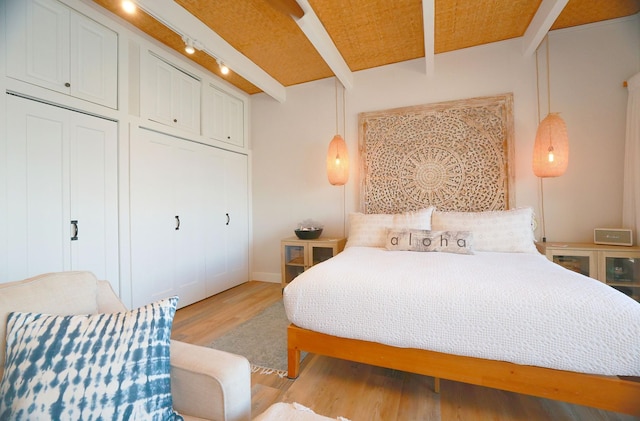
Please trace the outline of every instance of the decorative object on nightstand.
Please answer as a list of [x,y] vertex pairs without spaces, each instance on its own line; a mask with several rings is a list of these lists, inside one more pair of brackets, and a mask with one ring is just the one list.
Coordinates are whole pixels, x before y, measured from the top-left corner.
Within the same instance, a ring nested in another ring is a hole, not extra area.
[[640,302],[640,247],[608,245],[584,243],[553,243],[536,243],[538,250],[550,260],[566,268],[598,280],[611,286]]
[[316,221],[310,220],[312,219],[307,219],[298,224],[298,227],[294,231],[296,236],[300,239],[307,240],[320,238],[323,230],[323,225]]
[[342,251],[346,243],[346,238],[342,237],[338,238],[326,238],[305,240],[294,237],[281,239],[281,260],[282,286],[283,288],[297,276],[314,265],[329,259]]

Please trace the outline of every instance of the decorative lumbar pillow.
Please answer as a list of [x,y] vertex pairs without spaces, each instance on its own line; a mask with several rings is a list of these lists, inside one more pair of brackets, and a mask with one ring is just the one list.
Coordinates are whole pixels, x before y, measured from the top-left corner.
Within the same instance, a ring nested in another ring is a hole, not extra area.
[[432,229],[440,231],[469,231],[473,233],[474,251],[510,252],[520,252],[537,253],[533,229],[533,208],[521,208],[512,210],[500,211],[470,212],[445,212],[437,211],[432,214]]
[[467,231],[441,231],[419,230],[399,230],[389,229],[387,234],[386,245],[387,250],[400,251],[439,252],[446,252],[464,254],[473,254],[472,234]]
[[58,316],[44,314],[15,312],[10,313],[7,324],[7,350],[4,374],[0,384],[0,419],[23,420],[51,419],[86,420],[179,420],[183,418],[172,410],[170,375],[170,335],[178,297],[172,297],[128,312],[105,314]]
[[345,247],[357,246],[372,247],[385,247],[387,229],[393,228],[423,229],[427,230],[431,228],[431,219],[434,208],[429,207],[415,211],[410,211],[398,214],[373,214],[351,213],[349,216],[349,233],[347,243]]

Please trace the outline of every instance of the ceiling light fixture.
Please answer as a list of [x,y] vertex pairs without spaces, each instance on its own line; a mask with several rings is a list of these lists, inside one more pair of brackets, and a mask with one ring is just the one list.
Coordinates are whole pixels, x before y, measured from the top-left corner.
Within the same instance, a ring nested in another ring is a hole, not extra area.
[[217,59],[217,62],[221,72],[223,75],[227,75],[229,73],[230,69],[221,61]]
[[[546,228],[544,206],[544,199],[543,178],[556,177],[564,174],[568,166],[569,148],[569,143],[566,125],[558,113],[551,112],[550,64],[549,43],[548,33],[545,39],[546,59],[547,107],[548,115],[539,123],[534,144],[533,159],[533,173],[540,178],[540,196],[542,231],[542,242],[546,242]],[[538,119],[540,115],[540,98],[538,52],[536,50],[536,74]]]
[[[331,141],[329,145],[326,164],[327,166],[327,174],[330,184],[340,186],[345,185],[349,177],[349,164],[347,147],[344,138],[339,134],[338,123],[338,82],[336,77],[335,81],[336,103],[336,134]],[[346,107],[345,90],[343,86],[342,92],[343,108],[342,106],[343,116],[343,128],[346,132]]]
[[136,5],[133,1],[129,0],[123,0],[121,4],[121,6],[125,12],[129,14],[133,14],[137,10],[137,6]]
[[195,48],[194,41],[190,38],[186,36],[184,36],[182,37],[184,44],[185,42],[185,52],[189,54],[194,54],[195,50]]

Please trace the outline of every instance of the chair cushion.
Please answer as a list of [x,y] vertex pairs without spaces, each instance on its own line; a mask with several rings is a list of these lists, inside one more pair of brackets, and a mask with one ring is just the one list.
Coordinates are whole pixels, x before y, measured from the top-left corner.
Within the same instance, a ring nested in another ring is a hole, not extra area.
[[9,314],[7,326],[7,351],[4,374],[0,384],[0,419],[24,420],[31,419],[106,419],[112,420],[133,419],[166,420],[183,419],[172,410],[170,370],[170,335],[178,297],[171,297],[128,312],[105,314],[60,316],[37,313],[13,312]]
[[0,283],[0,377],[4,366],[5,340],[7,317],[11,311],[34,312],[53,314],[87,314],[96,313],[98,309],[97,298],[97,280],[91,272],[61,272],[46,274],[16,282]]

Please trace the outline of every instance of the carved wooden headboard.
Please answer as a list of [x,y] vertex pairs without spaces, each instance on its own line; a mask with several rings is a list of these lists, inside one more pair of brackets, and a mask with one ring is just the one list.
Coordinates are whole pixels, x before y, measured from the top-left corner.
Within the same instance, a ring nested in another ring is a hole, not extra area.
[[359,141],[361,185],[360,209],[365,213],[385,213],[390,214],[419,209],[431,205],[440,210],[476,211],[509,209],[515,202],[513,184],[513,121],[512,114],[513,94],[507,94],[364,113],[359,114]]

